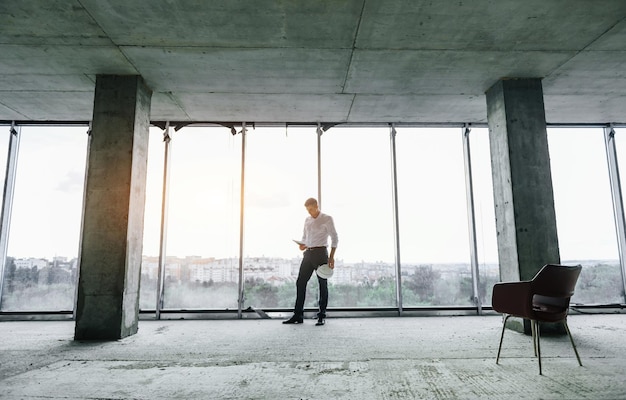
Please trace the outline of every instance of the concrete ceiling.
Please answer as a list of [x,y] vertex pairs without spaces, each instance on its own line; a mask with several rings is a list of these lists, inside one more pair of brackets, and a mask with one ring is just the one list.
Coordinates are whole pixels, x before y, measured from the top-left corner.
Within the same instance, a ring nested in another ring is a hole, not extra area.
[[152,121],[245,121],[264,122],[437,123],[460,122],[483,123],[487,121],[485,91],[501,78],[542,78],[548,123],[601,123],[626,121],[626,0],[275,0],[149,0],[0,0],[0,121],[86,121],[91,120],[96,74],[140,74],[153,90],[151,117]]

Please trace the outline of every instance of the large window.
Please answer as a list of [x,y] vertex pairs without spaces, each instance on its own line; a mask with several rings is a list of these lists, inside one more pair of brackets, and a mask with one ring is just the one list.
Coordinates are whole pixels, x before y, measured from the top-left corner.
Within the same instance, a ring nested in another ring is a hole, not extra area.
[[390,138],[388,128],[344,128],[334,127],[322,135],[322,191],[321,210],[333,217],[340,238],[335,259],[335,273],[329,285],[329,307],[396,307],[396,278],[393,221]]
[[[2,175],[0,178],[2,184],[1,188],[5,188],[3,192],[7,191],[6,181],[7,163],[10,139],[11,135],[11,127],[6,125],[0,125],[0,172]],[[0,281],[0,297],[2,294],[2,288],[4,284],[5,268],[4,262],[7,261],[4,246],[6,243],[0,240],[0,246],[3,246],[0,255]],[[3,210],[5,205],[5,198],[3,197],[0,201],[1,210]],[[3,219],[0,223],[6,224],[9,216],[3,215]],[[1,297],[0,298],[0,310],[1,308]],[[4,226],[2,226],[3,230],[4,232]],[[5,260],[2,260],[3,256]]]
[[143,253],[141,271],[140,298],[140,309],[145,310],[152,310],[156,309],[157,294],[159,253],[160,249],[161,217],[164,165],[165,143],[162,129],[151,127],[149,133],[148,163],[146,189],[146,197],[144,215],[143,248]]
[[169,201],[169,211],[164,288],[164,308],[205,308],[236,309],[238,304],[240,194],[241,158],[241,134],[233,135],[225,128],[188,127],[172,134],[171,151],[171,167]]
[[459,128],[436,129],[416,128],[403,128],[398,130],[396,139],[397,153],[400,243],[402,267],[403,306],[471,305],[473,296],[468,231],[462,134]]
[[548,137],[561,263],[566,264],[580,264],[584,266],[571,302],[589,304],[605,304],[622,302],[622,284],[612,203],[603,132],[602,128],[548,128]]
[[86,153],[88,136],[86,127],[27,127],[22,127],[13,201],[2,302],[2,311],[55,311],[72,310],[74,305],[75,289],[84,186]]
[[500,280],[494,201],[493,192],[489,136],[488,128],[473,128],[470,133],[470,153],[472,167],[474,206],[476,225],[476,239],[479,274],[479,293],[481,304],[487,305],[491,304],[492,286]]
[[[301,239],[304,220],[307,215],[304,205],[305,200],[309,197],[317,197],[317,136],[315,128],[275,127],[249,130],[246,137],[245,184],[245,221],[244,260],[243,264],[245,305],[257,308],[292,308],[295,300],[295,285],[302,254],[297,245],[292,241]],[[310,291],[306,306],[313,306],[316,298],[312,291],[314,285],[308,285]]]
[[[465,143],[462,128],[423,128],[399,127],[392,139],[389,127],[332,127],[318,136],[315,126],[248,127],[244,136],[239,125],[234,130],[213,126],[170,129],[168,205],[164,270],[159,271],[165,145],[162,128],[150,128],[140,303],[141,310],[156,310],[159,274],[163,277],[163,308],[167,310],[238,310],[239,290],[243,287],[243,309],[291,309],[295,300],[295,282],[303,254],[291,239],[300,239],[307,214],[303,204],[307,197],[317,197],[323,212],[333,215],[339,236],[335,273],[329,282],[329,308],[397,308],[397,283],[400,277],[402,307],[473,307],[473,283],[463,144],[470,144],[480,301],[484,306],[491,303],[491,288],[499,279],[499,272],[488,129],[473,127]],[[19,144],[0,311],[71,311],[74,305],[88,135],[86,126],[25,126],[19,129]],[[548,139],[561,263],[584,265],[573,300],[577,304],[624,303],[624,289],[602,127],[592,128],[548,128]],[[398,278],[394,221],[392,146],[395,142],[400,275]],[[621,176],[626,175],[626,130],[617,127],[615,141]],[[11,127],[2,126],[6,133],[0,136],[0,163],[4,178]],[[308,286],[306,308],[317,308],[318,288],[314,275]]]
[[2,181],[4,187],[4,180],[6,176],[6,164],[7,160],[8,150],[10,135],[10,126],[0,125],[0,174],[2,174],[0,181]]

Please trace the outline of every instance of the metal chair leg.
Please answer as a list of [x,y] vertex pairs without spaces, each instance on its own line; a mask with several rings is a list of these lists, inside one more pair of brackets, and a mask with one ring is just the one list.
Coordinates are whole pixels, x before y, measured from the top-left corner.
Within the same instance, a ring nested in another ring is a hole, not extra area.
[[532,320],[531,321],[531,337],[532,337],[534,353],[535,357],[537,357],[538,353],[537,354],[537,349],[536,330],[536,322]]
[[572,345],[580,367],[581,365],[582,367],[582,363],[578,352],[572,336],[567,323],[567,320],[564,320],[563,322],[567,333],[569,337],[570,341]]
[[498,351],[496,360],[496,364],[498,364],[501,350],[506,323],[510,315],[507,315],[504,320],[503,323],[500,341]]
[[532,320],[531,319],[531,324],[534,325],[534,331],[533,329],[534,336],[533,340],[536,344],[536,350],[538,361],[539,371],[539,375],[542,375],[541,353],[540,348],[540,329],[539,322]]

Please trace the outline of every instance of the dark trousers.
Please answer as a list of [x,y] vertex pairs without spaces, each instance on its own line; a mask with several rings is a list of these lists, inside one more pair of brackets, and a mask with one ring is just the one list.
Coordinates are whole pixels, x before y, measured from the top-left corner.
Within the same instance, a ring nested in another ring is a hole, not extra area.
[[[328,253],[326,247],[320,248],[312,248],[305,250],[303,258],[300,267],[298,277],[296,282],[297,294],[294,310],[294,316],[303,318],[307,284],[311,276],[318,266],[328,263]],[[318,317],[325,318],[328,301],[328,283],[327,279],[317,277],[319,285],[319,308]]]

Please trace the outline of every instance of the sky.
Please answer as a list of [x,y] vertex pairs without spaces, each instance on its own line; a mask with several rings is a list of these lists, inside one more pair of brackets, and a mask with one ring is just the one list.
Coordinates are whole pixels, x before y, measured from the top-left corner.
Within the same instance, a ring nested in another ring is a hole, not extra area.
[[[395,135],[399,216],[400,258],[403,263],[469,262],[469,246],[461,128],[402,128]],[[176,256],[235,257],[239,255],[241,202],[242,134],[233,135],[224,127],[188,128],[172,133],[167,254]],[[87,142],[86,127],[26,127],[22,131],[8,250],[9,257],[76,257],[78,250]],[[323,133],[321,140],[322,211],[334,217],[340,240],[336,257],[347,262],[393,262],[395,257],[390,136],[389,128],[334,128]],[[317,139],[315,127],[282,127],[248,129],[246,134],[245,159],[244,257],[262,256],[288,258],[300,257],[300,252],[292,241],[301,237],[306,211],[303,204],[307,197],[317,197]],[[548,135],[561,259],[617,259],[617,248],[602,128],[549,128]],[[470,136],[477,225],[479,263],[497,263],[495,225],[491,186],[488,133],[486,128],[473,128]],[[144,255],[158,255],[163,157],[162,130],[151,127],[148,171],[144,242]],[[0,128],[1,165],[6,165],[9,126]],[[618,156],[626,161],[626,149],[619,146],[621,140],[626,144],[626,129],[617,129]]]

